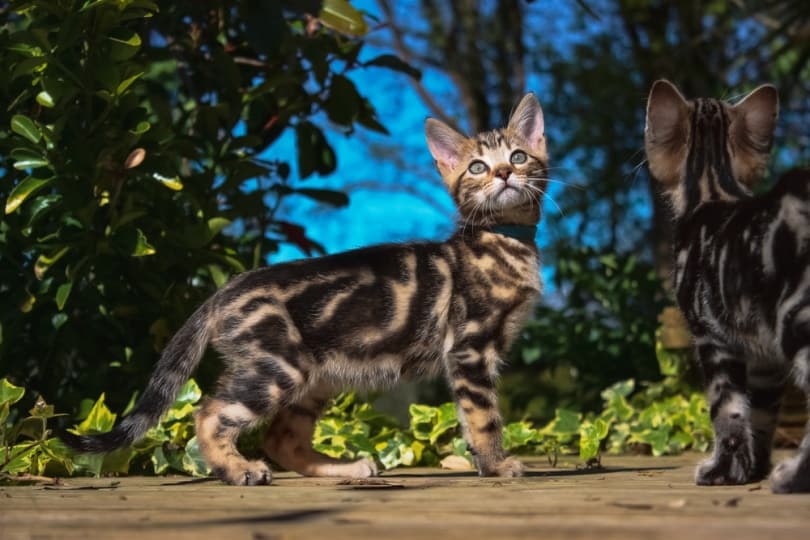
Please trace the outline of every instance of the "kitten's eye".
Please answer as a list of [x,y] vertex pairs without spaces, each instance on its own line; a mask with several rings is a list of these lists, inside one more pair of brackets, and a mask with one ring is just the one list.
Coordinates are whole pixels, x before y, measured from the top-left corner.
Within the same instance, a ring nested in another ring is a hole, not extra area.
[[521,150],[517,150],[511,154],[510,159],[511,164],[524,164],[527,160],[527,154]]
[[485,172],[488,168],[486,164],[481,161],[474,161],[469,165],[468,170],[473,174],[481,174]]

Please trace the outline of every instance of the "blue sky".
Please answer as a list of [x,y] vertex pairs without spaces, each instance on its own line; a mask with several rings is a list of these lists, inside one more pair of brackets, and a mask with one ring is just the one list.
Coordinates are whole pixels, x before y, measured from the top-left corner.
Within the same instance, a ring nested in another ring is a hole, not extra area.
[[[300,197],[290,197],[281,209],[279,218],[306,224],[308,235],[323,244],[329,253],[386,242],[417,240],[442,240],[451,235],[455,227],[453,205],[434,166],[424,140],[423,124],[429,112],[404,74],[381,68],[357,69],[350,75],[362,93],[368,97],[377,110],[379,120],[391,132],[388,137],[359,128],[351,137],[331,128],[324,116],[315,119],[326,131],[327,137],[338,157],[337,171],[325,177],[313,176],[305,180],[299,180],[295,166],[295,136],[290,129],[266,152],[266,158],[288,160],[293,167],[292,181],[299,186],[324,187],[346,191],[350,197],[350,205],[340,209],[329,208]],[[422,82],[452,114],[457,108],[453,100],[452,87],[440,71],[424,71]],[[304,254],[295,245],[283,244],[279,251],[271,256],[269,262],[276,263],[302,258]],[[392,50],[378,48],[367,42],[360,58],[361,62]],[[393,147],[397,155],[395,159],[380,158],[372,150],[377,145]],[[374,15],[379,14],[374,1],[355,1],[351,4]],[[529,90],[535,91],[542,102],[546,98],[536,77],[529,77]],[[543,13],[559,26],[565,16],[550,17],[547,5]],[[398,3],[398,9],[406,16],[409,3]],[[559,6],[552,8],[564,15],[571,7]],[[384,41],[386,29],[373,31]],[[557,211],[553,204],[546,202],[546,211]],[[544,237],[542,224],[537,236],[540,241]]]

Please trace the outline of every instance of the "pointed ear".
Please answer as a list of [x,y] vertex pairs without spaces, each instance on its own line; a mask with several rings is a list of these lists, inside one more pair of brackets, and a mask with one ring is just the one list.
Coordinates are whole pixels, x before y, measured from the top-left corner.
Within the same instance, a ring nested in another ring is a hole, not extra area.
[[677,88],[669,81],[661,79],[655,82],[652,87],[648,98],[645,133],[645,137],[649,143],[673,146],[685,142],[687,124],[689,112],[689,105]]
[[741,121],[738,128],[734,135],[754,145],[755,149],[763,151],[769,151],[772,142],[778,114],[779,104],[778,90],[770,84],[760,86],[751,92],[733,107]]
[[539,102],[533,93],[528,93],[522,99],[513,113],[509,121],[507,129],[514,131],[521,135],[532,147],[536,147],[542,140],[544,136],[544,121],[543,112]]
[[425,133],[429,149],[442,174],[453,170],[458,166],[462,156],[462,151],[467,139],[465,136],[459,133],[441,121],[432,118],[428,118],[425,123]]

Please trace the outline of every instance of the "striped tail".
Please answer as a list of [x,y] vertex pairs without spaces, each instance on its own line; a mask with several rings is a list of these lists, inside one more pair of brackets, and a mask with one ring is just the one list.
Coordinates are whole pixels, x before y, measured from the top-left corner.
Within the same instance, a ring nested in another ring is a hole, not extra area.
[[132,412],[117,426],[110,432],[94,435],[78,435],[64,431],[58,437],[68,446],[79,452],[88,453],[102,453],[130,445],[140,440],[149,429],[156,424],[176,399],[180,389],[197,367],[210,339],[210,327],[209,320],[210,300],[199,307],[167,344],[143,394],[137,402]]

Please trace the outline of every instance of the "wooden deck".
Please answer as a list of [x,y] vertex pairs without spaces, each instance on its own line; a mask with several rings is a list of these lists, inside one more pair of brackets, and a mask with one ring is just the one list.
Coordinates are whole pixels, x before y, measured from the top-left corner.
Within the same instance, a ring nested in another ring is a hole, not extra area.
[[387,472],[374,483],[345,484],[338,480],[301,478],[288,473],[276,474],[273,485],[249,488],[223,486],[220,482],[179,477],[100,479],[70,479],[59,485],[0,487],[0,538],[4,540],[29,539],[243,539],[258,540],[281,539],[440,538],[445,539],[564,538],[700,540],[717,537],[725,540],[810,538],[810,495],[773,496],[765,483],[735,487],[696,487],[692,481],[693,465],[701,456],[690,454],[673,458],[605,457],[603,470],[576,470],[572,461],[551,469],[544,460],[532,459],[528,476],[518,479],[482,479],[472,474],[429,469],[406,469]]

